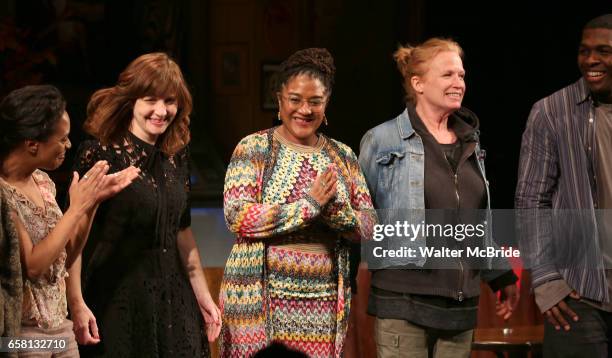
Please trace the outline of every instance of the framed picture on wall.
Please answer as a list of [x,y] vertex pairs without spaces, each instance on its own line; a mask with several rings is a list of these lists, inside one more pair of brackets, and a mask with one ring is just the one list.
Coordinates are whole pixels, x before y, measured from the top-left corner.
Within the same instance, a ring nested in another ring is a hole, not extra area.
[[212,74],[215,93],[220,94],[246,94],[248,91],[248,44],[244,43],[237,43],[235,44],[223,44],[213,45],[212,50]]
[[264,62],[261,66],[261,82],[260,101],[262,110],[277,111],[278,109],[278,104],[276,96],[276,92],[278,87],[278,72],[280,68],[280,64],[276,62]]

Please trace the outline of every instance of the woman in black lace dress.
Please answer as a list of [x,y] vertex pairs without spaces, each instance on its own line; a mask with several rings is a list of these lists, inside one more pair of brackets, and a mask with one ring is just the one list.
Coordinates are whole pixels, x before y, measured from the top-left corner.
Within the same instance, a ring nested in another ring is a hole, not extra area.
[[92,226],[90,237],[82,256],[82,280],[74,276],[69,279],[69,300],[77,338],[83,356],[130,357],[201,357],[210,356],[205,334],[210,342],[217,338],[220,327],[219,311],[212,299],[201,266],[199,253],[190,227],[189,188],[189,155],[187,149],[190,135],[188,127],[192,101],[179,68],[166,54],[154,53],[138,57],[121,73],[116,86],[97,91],[90,100],[85,130],[96,138],[81,145],[75,167],[81,174],[98,160],[107,160],[111,173],[132,165],[141,169],[141,178],[117,196],[100,206]]

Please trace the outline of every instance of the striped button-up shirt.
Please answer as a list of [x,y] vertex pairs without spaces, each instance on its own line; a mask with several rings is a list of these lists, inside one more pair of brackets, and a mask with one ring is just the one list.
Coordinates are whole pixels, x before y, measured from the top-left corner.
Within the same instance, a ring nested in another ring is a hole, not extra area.
[[537,102],[532,108],[522,140],[518,181],[515,200],[515,205],[518,210],[521,249],[527,265],[532,271],[533,288],[553,280],[563,279],[582,296],[598,301],[609,301],[601,251],[599,247],[595,222],[595,211],[597,207],[595,118],[592,98],[584,78]]

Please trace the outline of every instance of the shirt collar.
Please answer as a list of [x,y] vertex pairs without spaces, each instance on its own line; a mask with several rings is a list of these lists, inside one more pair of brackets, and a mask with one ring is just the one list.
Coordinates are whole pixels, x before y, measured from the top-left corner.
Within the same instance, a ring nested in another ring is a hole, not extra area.
[[585,77],[581,77],[576,83],[577,87],[577,103],[575,104],[579,105],[585,102],[591,100],[592,102],[592,95],[584,78]]

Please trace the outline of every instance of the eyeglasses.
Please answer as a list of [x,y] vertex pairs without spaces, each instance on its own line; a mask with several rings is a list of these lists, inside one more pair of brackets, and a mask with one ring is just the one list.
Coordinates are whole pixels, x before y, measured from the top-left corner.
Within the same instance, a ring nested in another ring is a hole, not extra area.
[[303,107],[304,103],[306,103],[311,111],[316,112],[321,111],[326,101],[326,100],[321,98],[305,99],[298,97],[290,97],[280,96],[286,101],[287,101],[292,108],[297,109]]

